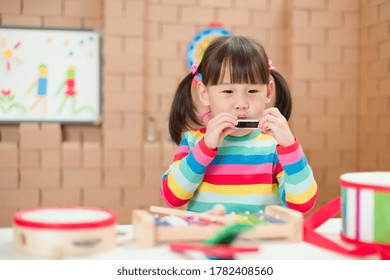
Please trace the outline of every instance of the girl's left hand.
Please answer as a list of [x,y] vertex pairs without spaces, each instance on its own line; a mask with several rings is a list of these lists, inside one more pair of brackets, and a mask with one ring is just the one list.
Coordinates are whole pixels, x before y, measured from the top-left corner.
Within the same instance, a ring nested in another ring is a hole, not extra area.
[[264,110],[263,115],[259,123],[258,128],[262,129],[264,133],[271,135],[278,143],[279,145],[283,146],[287,146],[291,145],[295,143],[295,139],[284,116],[280,112],[276,107],[272,107]]

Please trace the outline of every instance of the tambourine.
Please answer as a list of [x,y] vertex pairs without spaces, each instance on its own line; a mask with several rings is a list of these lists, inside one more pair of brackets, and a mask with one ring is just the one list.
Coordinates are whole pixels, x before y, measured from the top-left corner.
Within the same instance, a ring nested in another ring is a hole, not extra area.
[[25,210],[15,213],[13,229],[14,234],[13,241],[14,249],[19,252],[46,258],[55,259],[59,259],[68,256],[85,255],[108,250],[116,246],[116,216],[114,212],[108,210],[97,208],[69,207],[65,208],[40,208]]
[[341,208],[343,223],[343,227],[341,237],[346,241],[354,243],[375,244],[390,246],[390,172],[357,172],[355,173],[345,173],[340,178],[342,207]]

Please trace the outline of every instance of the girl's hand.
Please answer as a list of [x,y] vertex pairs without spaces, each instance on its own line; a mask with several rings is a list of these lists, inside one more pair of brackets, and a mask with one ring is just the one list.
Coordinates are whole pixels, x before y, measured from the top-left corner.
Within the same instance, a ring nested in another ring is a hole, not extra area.
[[204,138],[205,143],[208,148],[212,149],[216,149],[219,145],[225,136],[234,131],[236,131],[234,127],[238,124],[236,116],[232,114],[226,113],[221,113],[208,121],[207,125],[207,129]]
[[263,115],[259,123],[258,128],[262,129],[265,133],[271,135],[277,141],[279,145],[283,146],[287,146],[292,145],[295,141],[294,137],[285,118],[276,107],[272,107],[264,110]]

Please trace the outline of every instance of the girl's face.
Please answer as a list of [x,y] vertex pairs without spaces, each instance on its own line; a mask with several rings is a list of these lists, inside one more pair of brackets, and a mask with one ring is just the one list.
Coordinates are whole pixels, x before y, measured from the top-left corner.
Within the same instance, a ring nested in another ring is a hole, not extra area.
[[[222,83],[214,86],[206,86],[200,82],[198,85],[198,91],[199,97],[203,105],[208,106],[213,116],[215,116],[221,113],[230,113],[236,116],[240,119],[259,119],[261,118],[267,102],[269,102],[271,93],[273,89],[273,83],[271,80],[269,85],[261,84],[231,84],[229,77],[225,77]],[[250,133],[253,131],[244,129],[245,130],[238,130],[230,134],[233,136],[242,136]]]

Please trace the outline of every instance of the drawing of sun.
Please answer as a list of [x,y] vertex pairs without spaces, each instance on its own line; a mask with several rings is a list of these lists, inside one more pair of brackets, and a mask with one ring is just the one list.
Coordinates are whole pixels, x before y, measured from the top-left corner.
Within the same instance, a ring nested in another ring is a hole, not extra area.
[[11,69],[11,63],[14,61],[21,63],[23,62],[21,58],[20,57],[15,55],[16,50],[18,49],[21,44],[21,42],[17,42],[12,48],[9,48],[7,44],[7,40],[6,37],[2,37],[1,41],[2,43],[2,47],[0,55],[0,61],[4,58],[5,60],[7,71],[10,71]]

